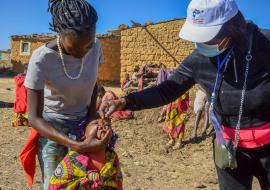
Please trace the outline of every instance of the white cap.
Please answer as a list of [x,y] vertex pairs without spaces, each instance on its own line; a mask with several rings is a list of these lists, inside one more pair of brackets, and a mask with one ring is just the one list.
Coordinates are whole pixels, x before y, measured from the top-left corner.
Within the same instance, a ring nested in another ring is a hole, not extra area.
[[182,39],[194,42],[202,43],[207,42],[213,39],[219,32],[222,27],[222,25],[228,21],[235,16],[238,12],[238,8],[235,0],[192,0],[189,5],[187,11],[187,17],[186,21],[181,30],[179,35]]

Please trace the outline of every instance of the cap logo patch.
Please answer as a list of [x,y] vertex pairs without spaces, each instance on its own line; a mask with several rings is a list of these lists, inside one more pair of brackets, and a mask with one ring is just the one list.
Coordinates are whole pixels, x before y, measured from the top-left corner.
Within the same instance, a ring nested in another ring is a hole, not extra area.
[[193,19],[192,19],[194,24],[203,24],[204,22],[204,18],[197,18],[203,13],[205,12],[202,10],[195,9],[192,13]]

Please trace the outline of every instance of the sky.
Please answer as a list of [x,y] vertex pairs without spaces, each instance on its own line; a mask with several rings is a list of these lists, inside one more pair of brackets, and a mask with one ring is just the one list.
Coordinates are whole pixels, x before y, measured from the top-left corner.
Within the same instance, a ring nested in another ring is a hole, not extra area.
[[[129,25],[131,25],[130,19],[143,24],[148,21],[158,22],[163,20],[167,20],[177,18],[186,18],[186,10],[190,0],[88,0],[96,9],[99,16],[99,20],[97,26],[97,33],[107,33],[107,30],[112,29],[116,29],[118,25],[123,23]],[[48,0],[3,0],[0,5],[0,17],[1,21],[0,32],[0,50],[5,50],[10,48],[10,35],[18,35],[38,33],[46,33],[51,32],[49,29],[49,24],[51,17],[47,10],[48,4]],[[236,0],[240,10],[241,10],[246,18],[252,20],[261,27],[270,29],[270,15],[269,10],[270,4],[270,0]]]

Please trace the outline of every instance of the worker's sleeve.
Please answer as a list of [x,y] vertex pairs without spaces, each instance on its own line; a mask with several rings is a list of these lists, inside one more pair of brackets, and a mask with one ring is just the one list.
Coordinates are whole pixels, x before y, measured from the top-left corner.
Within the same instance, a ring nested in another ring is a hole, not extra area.
[[195,84],[194,75],[194,69],[196,60],[194,59],[192,54],[186,58],[178,67],[173,73],[170,78],[159,85],[139,92],[130,94],[126,96],[126,105],[125,109],[130,110],[137,110],[148,109],[162,106],[167,104],[175,100],[183,94],[188,90]]

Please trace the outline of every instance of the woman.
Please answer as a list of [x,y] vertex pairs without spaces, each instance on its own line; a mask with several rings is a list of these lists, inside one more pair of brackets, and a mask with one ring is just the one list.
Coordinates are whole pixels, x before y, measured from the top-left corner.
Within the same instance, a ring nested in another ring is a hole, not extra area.
[[85,119],[89,121],[93,120],[96,116],[95,107],[96,92],[94,92],[97,79],[98,68],[102,61],[102,55],[101,44],[95,37],[96,30],[97,14],[94,8],[84,0],[49,0],[49,9],[52,15],[52,30],[58,33],[57,39],[46,44],[34,51],[30,61],[26,78],[25,85],[28,89],[28,109],[30,126],[34,128],[39,134],[38,145],[38,156],[44,180],[43,188],[47,189],[50,178],[56,167],[68,151],[68,149],[72,149],[78,152],[94,152],[106,147],[111,134],[111,130],[107,131],[102,139],[95,139],[97,128],[93,127],[91,134],[84,140],[80,142],[80,130],[78,126]]
[[186,93],[185,94],[181,96],[177,99],[166,106],[164,115],[165,119],[163,129],[169,136],[169,140],[166,145],[169,149],[170,146],[174,150],[180,149],[181,148],[183,139],[184,139],[185,129],[187,118],[187,112],[189,105],[189,95],[190,94]]
[[177,98],[197,83],[204,89],[208,97],[210,104],[211,119],[216,131],[215,149],[221,148],[216,153],[221,152],[215,156],[215,160],[220,189],[225,190],[251,189],[253,176],[257,177],[260,183],[262,189],[270,189],[270,113],[269,109],[270,105],[270,30],[259,30],[255,24],[247,23],[239,10],[234,0],[218,0],[214,1],[204,0],[192,0],[188,8],[188,17],[183,27],[180,32],[180,37],[195,43],[197,49],[182,62],[174,73],[168,80],[157,86],[143,91],[139,93],[131,94],[121,99],[103,103],[101,107],[101,111],[109,108],[108,113],[100,112],[102,117],[108,117],[113,111],[122,109],[139,110],[161,106],[169,103]]
[[[170,103],[163,108],[161,113],[158,119],[158,122],[164,122],[163,130],[168,134],[170,140],[166,143],[166,147],[168,148],[172,147],[173,151],[181,148],[183,139],[184,139],[185,129],[187,118],[187,112],[189,105],[189,94],[188,92],[182,95],[174,101]],[[167,80],[174,70],[175,69],[161,69],[159,72],[156,83],[158,85]]]

